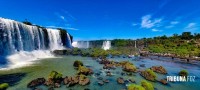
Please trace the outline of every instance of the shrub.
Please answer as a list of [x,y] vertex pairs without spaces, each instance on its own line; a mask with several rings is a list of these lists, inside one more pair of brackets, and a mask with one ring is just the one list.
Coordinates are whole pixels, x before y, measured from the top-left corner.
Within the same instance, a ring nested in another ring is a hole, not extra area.
[[62,79],[62,74],[55,71],[52,71],[49,75],[48,79],[49,78],[50,78],[54,80],[61,79]]
[[7,83],[3,83],[1,84],[0,85],[0,90],[6,90],[9,86],[9,84]]
[[188,76],[188,71],[186,70],[181,70],[179,73],[180,76]]
[[141,82],[141,86],[145,88],[145,90],[154,90],[154,89],[153,85],[149,82],[145,81],[147,80],[142,80]]
[[146,89],[142,87],[142,86],[134,84],[130,84],[129,86],[128,84],[128,90],[144,90]]

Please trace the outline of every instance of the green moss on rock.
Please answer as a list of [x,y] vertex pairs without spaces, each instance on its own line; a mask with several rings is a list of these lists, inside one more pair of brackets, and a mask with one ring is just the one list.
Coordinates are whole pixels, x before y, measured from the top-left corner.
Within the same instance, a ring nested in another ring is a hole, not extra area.
[[145,88],[145,90],[154,90],[154,89],[153,85],[149,82],[145,81],[147,80],[142,80],[141,82],[141,86]]
[[55,71],[53,71],[49,74],[48,78],[50,78],[54,80],[62,79],[62,74]]
[[81,61],[77,60],[76,60],[73,65],[75,67],[83,66],[83,63]]
[[0,90],[6,90],[9,86],[9,84],[7,83],[3,83],[1,84],[0,85]]
[[188,71],[186,70],[182,70],[179,72],[179,76],[188,76]]
[[144,90],[146,89],[142,87],[142,86],[134,84],[130,84],[129,86],[128,84],[128,88],[127,86],[128,90]]

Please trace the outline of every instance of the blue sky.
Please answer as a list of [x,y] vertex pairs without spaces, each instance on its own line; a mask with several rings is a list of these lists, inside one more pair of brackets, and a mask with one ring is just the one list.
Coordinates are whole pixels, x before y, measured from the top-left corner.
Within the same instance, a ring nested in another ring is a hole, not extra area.
[[0,13],[0,17],[12,19],[20,21],[27,19],[33,23],[43,26],[50,27],[61,27],[67,29],[69,33],[73,35],[75,40],[80,40],[103,39],[111,39],[118,38],[133,39],[147,37],[151,37],[163,35],[167,35],[169,36],[175,33],[180,34],[185,31],[190,31],[193,33],[200,32],[200,0],[1,0]]

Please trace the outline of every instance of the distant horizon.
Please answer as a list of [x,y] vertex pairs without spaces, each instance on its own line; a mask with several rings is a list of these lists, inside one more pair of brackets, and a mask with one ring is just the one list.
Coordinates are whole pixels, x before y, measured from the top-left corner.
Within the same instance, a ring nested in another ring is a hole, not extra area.
[[176,0],[123,0],[125,1],[117,0],[113,1],[103,0],[72,0],[45,0],[39,1],[31,0],[28,2],[25,0],[2,0],[0,10],[0,17],[6,18],[22,22],[26,19],[34,24],[52,28],[62,28],[67,29],[69,33],[73,36],[75,41],[82,40],[91,40],[114,39],[118,38],[123,39],[138,39],[146,37],[146,38],[165,35],[170,36],[174,34],[174,33],[179,34],[183,32],[187,32],[196,33],[200,32],[200,9],[199,5],[200,1],[196,0],[180,0],[182,1]]

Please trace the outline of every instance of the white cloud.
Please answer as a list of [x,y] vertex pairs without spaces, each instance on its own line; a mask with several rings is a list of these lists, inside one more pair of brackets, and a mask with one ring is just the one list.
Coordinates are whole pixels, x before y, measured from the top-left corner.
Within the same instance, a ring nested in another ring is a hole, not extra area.
[[180,22],[176,21],[171,21],[169,26],[164,27],[167,28],[172,28],[177,24]]
[[137,23],[133,23],[132,26],[137,26],[138,24]]
[[154,32],[162,32],[162,30],[154,29],[151,30]]
[[65,28],[68,30],[78,30],[80,29],[74,28]]
[[61,19],[65,20],[65,17],[64,16],[60,16]]
[[170,24],[175,25],[179,23],[178,21],[174,21],[170,22]]
[[190,23],[185,27],[185,31],[194,31],[198,29],[196,23]]
[[142,17],[141,27],[143,28],[147,28],[147,29],[151,28],[155,26],[159,26],[160,22],[161,24],[162,19],[156,19],[152,20],[151,17],[151,15],[147,15]]
[[52,26],[45,26],[48,28],[62,28],[64,27]]

